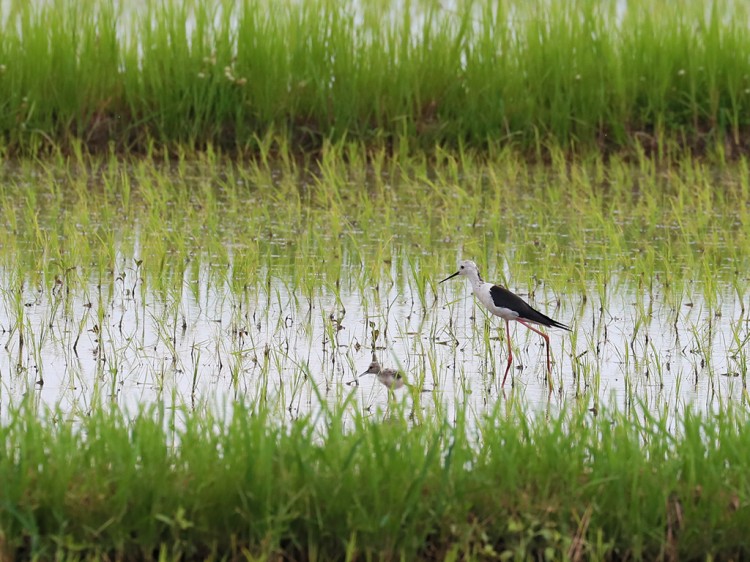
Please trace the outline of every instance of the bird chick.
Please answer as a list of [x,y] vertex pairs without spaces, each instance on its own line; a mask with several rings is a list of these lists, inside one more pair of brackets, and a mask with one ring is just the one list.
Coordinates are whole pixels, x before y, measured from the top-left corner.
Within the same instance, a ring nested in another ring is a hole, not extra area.
[[400,372],[391,368],[382,368],[378,361],[372,361],[366,371],[359,376],[362,377],[371,374],[375,374],[380,382],[388,388],[394,390],[404,387],[405,382]]

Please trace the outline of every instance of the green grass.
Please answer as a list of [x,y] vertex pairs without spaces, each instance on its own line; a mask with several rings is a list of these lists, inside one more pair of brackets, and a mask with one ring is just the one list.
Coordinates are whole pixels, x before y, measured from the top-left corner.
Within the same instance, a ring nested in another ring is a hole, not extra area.
[[693,0],[655,9],[645,0],[632,2],[618,15],[619,3],[582,2],[460,1],[452,11],[433,1],[396,2],[379,0],[358,6],[342,0],[240,2],[149,1],[133,10],[102,0],[81,3],[59,0],[52,2],[9,1],[0,21],[0,136],[6,153],[35,153],[52,148],[137,151],[219,148],[257,153],[266,138],[277,135],[297,153],[322,149],[327,142],[348,139],[397,154],[440,146],[459,151],[511,145],[525,153],[546,156],[551,146],[584,153],[594,149],[656,152],[686,150],[730,156],[747,148],[743,140],[750,124],[750,42],[746,29],[749,13],[744,3]]
[[73,422],[60,413],[35,409],[26,401],[0,429],[0,548],[6,558],[245,559],[460,559],[619,559],[650,560],[662,557],[732,559],[747,556],[750,427],[745,411],[729,409],[715,417],[684,414],[669,424],[639,407],[629,416],[593,415],[572,405],[567,413],[529,420],[516,407],[473,421],[462,410],[454,421],[431,419],[414,426],[398,408],[385,419],[343,416],[346,404],[278,426],[261,407],[235,406],[231,415],[193,415],[165,406],[126,414],[116,409],[101,409]]

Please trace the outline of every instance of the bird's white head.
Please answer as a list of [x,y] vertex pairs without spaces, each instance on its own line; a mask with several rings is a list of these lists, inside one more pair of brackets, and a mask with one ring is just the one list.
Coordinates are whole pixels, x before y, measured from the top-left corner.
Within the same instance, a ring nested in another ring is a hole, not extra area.
[[474,261],[468,260],[462,260],[459,265],[459,269],[454,273],[441,281],[439,282],[441,283],[459,275],[468,277],[470,279],[474,279],[481,280],[478,267]]

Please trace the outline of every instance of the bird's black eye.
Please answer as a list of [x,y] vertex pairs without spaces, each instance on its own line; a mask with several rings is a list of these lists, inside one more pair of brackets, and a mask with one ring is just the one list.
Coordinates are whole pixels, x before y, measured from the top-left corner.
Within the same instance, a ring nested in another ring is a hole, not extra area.
[[460,269],[462,269],[463,271],[464,267],[463,264],[462,266],[461,264]]

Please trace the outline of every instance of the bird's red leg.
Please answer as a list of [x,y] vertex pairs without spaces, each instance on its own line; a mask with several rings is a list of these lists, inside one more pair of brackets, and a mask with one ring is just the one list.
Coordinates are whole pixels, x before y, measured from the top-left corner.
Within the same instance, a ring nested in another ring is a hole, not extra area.
[[508,348],[508,356],[507,365],[503,380],[501,386],[505,386],[504,385],[513,360],[511,344],[510,335],[509,321],[505,319],[506,325],[506,333]]
[[547,358],[548,370],[548,380],[551,387],[552,385],[552,375],[551,368],[550,349],[550,345],[549,336],[543,332],[537,329],[523,321],[519,319],[516,320],[529,329],[541,335],[545,339],[546,345]]

